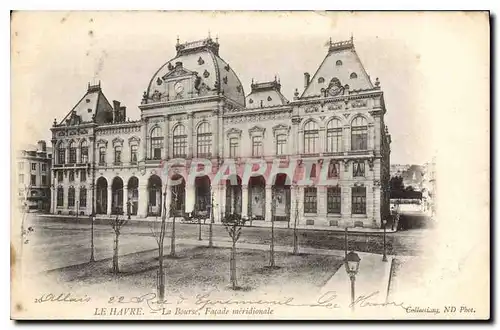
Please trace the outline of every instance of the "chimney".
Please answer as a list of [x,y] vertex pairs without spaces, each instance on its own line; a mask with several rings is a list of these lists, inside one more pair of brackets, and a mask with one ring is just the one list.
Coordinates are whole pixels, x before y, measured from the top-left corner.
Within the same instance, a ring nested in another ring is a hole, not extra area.
[[46,152],[46,142],[43,140],[41,140],[37,142],[38,147],[39,151]]
[[175,68],[177,69],[178,68],[182,68],[183,67],[183,63],[179,61],[175,63]]
[[304,75],[304,88],[307,88],[308,84],[309,86],[310,78],[310,74],[307,72],[305,72]]
[[116,122],[118,119],[118,117],[120,109],[120,102],[115,100],[113,100],[113,122]]
[[121,106],[120,109],[120,121],[122,122],[126,121],[126,108],[125,106]]

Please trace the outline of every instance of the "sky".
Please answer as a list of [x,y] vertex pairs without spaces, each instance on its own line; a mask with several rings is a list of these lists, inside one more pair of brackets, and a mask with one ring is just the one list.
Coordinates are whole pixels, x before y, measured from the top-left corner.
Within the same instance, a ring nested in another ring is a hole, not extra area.
[[453,71],[453,67],[446,67],[453,59],[454,52],[461,51],[460,38],[471,34],[467,17],[461,19],[458,28],[452,15],[408,13],[292,12],[204,12],[18,12],[13,15],[11,30],[12,84],[12,125],[13,143],[33,143],[42,138],[50,144],[51,135],[50,128],[55,117],[59,122],[84,95],[88,84],[100,81],[104,93],[109,101],[118,100],[127,107],[127,116],[137,120],[140,115],[139,105],[143,93],[157,69],[175,56],[175,45],[177,37],[183,42],[218,36],[220,45],[220,56],[229,63],[241,80],[246,96],[250,91],[250,82],[272,80],[276,74],[280,78],[283,94],[292,101],[295,88],[303,90],[303,74],[308,71],[312,76],[328,52],[325,42],[347,40],[353,35],[356,51],[373,82],[378,77],[383,91],[387,110],[385,120],[392,138],[391,151],[391,164],[420,164],[430,161],[436,152],[433,141],[436,133],[437,90],[443,87],[443,75]]

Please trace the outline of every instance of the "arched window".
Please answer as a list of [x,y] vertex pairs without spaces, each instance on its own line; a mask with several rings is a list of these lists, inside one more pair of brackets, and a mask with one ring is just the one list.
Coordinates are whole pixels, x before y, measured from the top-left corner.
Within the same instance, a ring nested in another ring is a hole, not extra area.
[[350,79],[356,79],[357,78],[357,74],[353,72],[353,73],[350,74]]
[[210,126],[208,122],[203,122],[198,126],[197,133],[197,156],[200,158],[207,158],[211,157],[212,133],[211,135]]
[[174,129],[173,134],[173,157],[176,158],[185,158],[187,155],[187,136],[185,128],[183,125],[179,125]]
[[60,142],[58,146],[58,151],[57,149],[58,157],[58,164],[65,164],[65,150],[64,146],[62,142]]
[[337,60],[336,62],[336,66],[341,66],[343,64],[341,60]]
[[304,153],[307,154],[311,154],[318,153],[319,151],[319,147],[318,143],[319,139],[319,132],[318,125],[313,121],[309,121],[309,122],[305,124],[304,131]]
[[57,190],[57,205],[58,207],[62,207],[63,206],[64,198],[64,188],[62,187],[58,187]]
[[80,158],[80,163],[87,163],[88,161],[88,144],[86,140],[83,140],[80,146],[81,147]]
[[79,204],[80,208],[84,208],[86,207],[87,197],[87,189],[85,187],[81,187],[80,190],[79,200]]
[[70,187],[68,190],[68,207],[74,207],[75,203],[75,189],[74,187]]
[[122,146],[120,145],[116,145],[114,148],[114,163],[115,165],[119,165],[121,164]]
[[161,157],[163,147],[163,143],[164,139],[161,128],[160,127],[156,127],[152,129],[151,134],[151,157],[154,159],[161,159],[162,155]]
[[105,165],[106,161],[106,148],[104,146],[100,146],[102,147],[99,147],[99,165]]
[[333,153],[342,151],[342,125],[339,119],[333,119],[328,122],[327,127],[327,152]]
[[72,164],[76,163],[76,143],[72,141],[69,145],[69,163]]
[[367,144],[368,140],[368,131],[367,122],[365,118],[358,116],[353,121],[351,127],[351,150],[367,150],[368,148]]

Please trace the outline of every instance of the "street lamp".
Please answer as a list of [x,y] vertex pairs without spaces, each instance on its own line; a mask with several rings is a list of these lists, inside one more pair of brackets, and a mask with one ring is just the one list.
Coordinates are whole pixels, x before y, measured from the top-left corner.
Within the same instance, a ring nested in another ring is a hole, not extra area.
[[357,253],[350,251],[346,256],[344,261],[345,265],[346,271],[349,276],[351,284],[351,307],[354,312],[355,290],[355,278],[358,272],[359,268],[360,260],[361,260]]
[[79,202],[77,199],[76,204],[76,221],[78,221],[79,209]]
[[383,219],[385,220],[382,220],[383,226],[383,256],[382,260],[383,262],[387,262],[386,247],[386,228],[387,220]]

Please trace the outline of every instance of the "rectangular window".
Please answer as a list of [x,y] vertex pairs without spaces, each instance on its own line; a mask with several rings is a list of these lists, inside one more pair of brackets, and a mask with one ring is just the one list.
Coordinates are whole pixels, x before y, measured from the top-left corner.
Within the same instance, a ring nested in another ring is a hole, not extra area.
[[340,164],[337,162],[332,162],[329,164],[328,171],[328,178],[338,178],[339,176],[339,170]]
[[368,149],[367,144],[368,135],[366,126],[362,126],[360,127],[352,127],[351,130],[352,130],[351,135],[352,133],[351,139],[352,137],[351,148],[353,150],[366,150]]
[[262,156],[262,136],[255,136],[253,137],[252,138],[252,156],[256,157],[261,156]]
[[81,147],[81,163],[87,163],[88,161],[88,147]]
[[352,190],[352,214],[366,214],[366,187],[353,187]]
[[57,205],[58,207],[62,207],[63,206],[64,198],[64,191],[62,187],[59,187],[57,190]]
[[106,152],[105,147],[100,147],[99,150],[99,165],[103,165],[106,164]]
[[80,180],[81,182],[85,182],[86,180],[86,170],[81,170],[80,175]]
[[207,158],[211,157],[211,147],[212,143],[211,141],[212,135],[209,133],[198,133],[197,138],[197,154],[199,158]]
[[60,148],[58,151],[58,164],[65,164],[65,150],[64,148]]
[[19,170],[23,170],[24,168],[24,163],[23,162],[19,162],[18,164],[18,168]]
[[342,130],[341,128],[337,128],[335,129],[328,129],[327,132],[327,152],[333,153],[342,151],[342,145],[341,147],[342,141]]
[[317,189],[314,187],[308,187],[304,188],[304,213],[317,213]]
[[341,188],[339,187],[329,187],[327,190],[327,213],[330,214],[340,214],[341,212]]
[[187,150],[187,136],[185,135],[180,135],[178,136],[174,136],[173,141],[173,157],[176,158],[185,158],[187,155],[186,148]]
[[234,138],[234,137],[229,139],[229,157],[232,158],[238,157],[238,150],[239,142],[238,138]]
[[47,179],[46,175],[42,175],[41,178],[41,183],[42,185],[46,185],[47,183]]
[[68,207],[74,207],[75,205],[75,189],[73,188],[69,188],[68,193]]
[[131,164],[137,164],[137,156],[138,146],[136,145],[132,145],[131,147],[131,151],[130,160]]
[[287,136],[283,134],[281,134],[276,137],[276,155],[284,155],[286,154],[286,150]]
[[57,174],[58,182],[62,182],[63,180],[63,172],[61,171],[60,170]]
[[76,163],[76,148],[72,147],[69,150],[69,163],[71,164]]
[[31,169],[32,171],[36,171],[36,163],[32,163],[31,165]]
[[153,138],[152,141],[152,153],[153,159],[159,160],[163,156],[161,156],[163,145],[163,138]]
[[121,146],[116,146],[114,150],[114,164],[117,165],[121,164],[121,153],[122,149]]
[[24,184],[24,174],[19,174],[18,181],[19,179],[19,184]]
[[72,182],[74,181],[74,173],[75,172],[71,171],[69,173],[69,181]]
[[30,185],[31,184],[33,186],[37,185],[36,184],[36,175],[31,175]]
[[364,177],[365,175],[365,162],[363,161],[354,161],[353,164],[353,177]]
[[85,188],[81,188],[80,191],[79,202],[79,206],[83,208],[86,207],[87,195],[87,189]]
[[43,163],[42,162],[41,167],[42,172],[46,172],[47,168],[47,164]]

